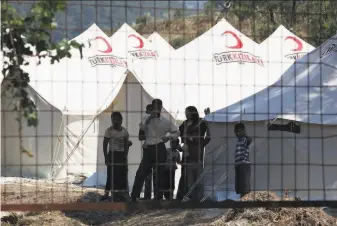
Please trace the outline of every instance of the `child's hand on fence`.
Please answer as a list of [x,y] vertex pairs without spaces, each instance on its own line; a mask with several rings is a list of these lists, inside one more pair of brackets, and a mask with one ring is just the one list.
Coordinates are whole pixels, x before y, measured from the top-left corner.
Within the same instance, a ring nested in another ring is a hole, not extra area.
[[208,108],[204,109],[205,116],[206,115],[210,114],[210,108]]

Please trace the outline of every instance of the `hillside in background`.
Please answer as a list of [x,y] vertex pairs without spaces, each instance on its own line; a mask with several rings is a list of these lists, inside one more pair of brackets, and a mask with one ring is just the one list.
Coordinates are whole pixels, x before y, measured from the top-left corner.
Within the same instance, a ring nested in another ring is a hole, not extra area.
[[[213,0],[203,1],[96,1],[88,0],[86,1],[68,1],[66,10],[57,14],[56,21],[59,27],[52,31],[53,40],[57,42],[64,38],[71,39],[78,35],[95,23],[109,36],[113,34],[122,24],[126,22],[141,34],[146,37],[155,31],[162,35],[173,47],[178,48],[196,38],[215,25],[218,18],[224,18],[237,29],[250,38],[259,43],[265,39],[281,24],[309,43],[314,46],[318,46],[327,39],[336,34],[337,30],[337,0],[297,0],[279,1],[275,0],[265,1],[247,0],[231,1],[231,6],[227,12],[220,13],[217,3],[221,3],[226,1]],[[27,14],[33,2],[31,1],[13,1],[9,3],[16,7],[21,14]]]
[[190,16],[185,16],[185,10],[181,9],[171,10],[170,19],[156,20],[150,14],[139,17],[133,27],[138,32],[146,37],[154,31],[156,31],[164,37],[174,48],[178,48],[196,38],[216,24],[217,19],[224,18],[238,30],[258,43],[264,40],[281,24],[309,43],[314,46],[318,46],[337,33],[337,1],[333,0],[324,0],[320,1],[312,0],[302,1],[298,0],[284,1],[239,1],[242,3],[233,3],[229,11],[224,13],[220,13],[215,6],[215,1],[210,0],[202,10],[198,9],[198,15]]

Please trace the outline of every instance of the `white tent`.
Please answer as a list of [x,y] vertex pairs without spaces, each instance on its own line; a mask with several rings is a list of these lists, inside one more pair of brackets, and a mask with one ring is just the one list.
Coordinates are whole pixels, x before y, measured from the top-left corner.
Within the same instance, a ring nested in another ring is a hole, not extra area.
[[[50,161],[44,165],[50,167],[44,173],[43,177],[59,177],[69,174],[82,174],[89,177],[84,184],[88,186],[105,185],[106,173],[103,156],[102,143],[105,130],[111,125],[110,111],[121,111],[124,118],[123,124],[129,132],[130,138],[133,143],[129,153],[129,187],[133,184],[134,177],[141,158],[141,145],[137,138],[138,134],[138,125],[144,115],[145,107],[153,98],[149,95],[136,78],[127,69],[133,61],[144,60],[150,57],[156,57],[156,52],[147,49],[147,40],[138,39],[139,37],[132,33],[125,33],[125,26],[115,33],[113,37],[108,38],[95,24],[79,36],[74,39],[87,45],[83,52],[83,59],[80,59],[77,50],[72,51],[73,57],[69,59],[63,59],[58,63],[51,65],[46,59],[37,67],[35,58],[31,58],[31,64],[26,68],[31,74],[31,85],[44,100],[52,106],[53,110],[49,110],[42,113],[39,106],[39,118],[44,113],[51,119],[40,118],[40,124],[45,130],[41,129],[39,134],[34,136],[37,146],[43,139],[43,135],[49,134],[54,140],[48,149],[44,146],[44,153],[38,156],[44,160],[44,155]],[[40,173],[43,169],[39,159],[28,160],[20,164],[13,149],[18,142],[5,136],[7,148],[3,152],[7,153],[6,164],[19,164],[25,168],[34,161],[32,173],[36,167]],[[57,111],[59,121],[54,122],[55,114]],[[172,117],[164,112],[164,116],[171,118]],[[36,157],[36,150],[32,150]],[[32,176],[25,173],[23,176]],[[40,146],[31,148],[39,149]],[[16,122],[11,119],[12,124]]]
[[[250,157],[252,161],[252,180],[251,184],[254,190],[272,190],[282,193],[284,189],[290,190],[292,194],[308,199],[337,199],[337,192],[332,190],[337,188],[336,162],[337,156],[336,148],[337,136],[337,122],[336,118],[337,112],[337,53],[336,48],[337,36],[334,36],[312,52],[296,61],[273,86],[269,87],[254,95],[233,105],[210,114],[206,118],[210,125],[210,129],[213,136],[212,142],[208,148],[216,147],[225,143],[227,147],[225,166],[219,166],[214,169],[219,176],[227,172],[229,176],[222,186],[229,188],[229,195],[233,194],[234,184],[234,166],[229,164],[233,164],[236,139],[233,133],[233,128],[236,122],[240,121],[245,123],[248,133],[254,139],[250,149]],[[270,130],[274,124],[286,124],[293,121],[300,127],[300,133]],[[210,185],[216,182],[208,181]]]
[[272,84],[277,81],[284,72],[293,64],[295,60],[302,57],[308,53],[315,49],[314,47],[303,40],[284,27],[285,26],[281,25],[266,39],[260,45],[264,52],[265,58],[268,63],[269,84]]
[[[29,85],[26,90],[38,109],[38,116],[39,123],[37,127],[28,127],[26,119],[22,119],[22,135],[23,147],[32,153],[32,158],[25,154],[20,150],[19,133],[19,123],[17,122],[18,112],[13,110],[14,104],[13,99],[6,97],[1,97],[1,170],[2,176],[21,177],[27,177],[50,178],[52,166],[54,161],[62,160],[64,158],[63,151],[58,152],[58,154],[53,152],[60,142],[62,142],[63,138],[58,136],[59,130],[62,123],[62,112],[51,105],[34,90]],[[65,172],[61,172],[58,177],[65,177]],[[61,151],[64,148],[59,147]]]
[[172,53],[170,59],[163,59],[159,58],[150,61],[135,63],[132,70],[141,80],[145,89],[151,94],[157,95],[166,103],[170,103],[168,110],[172,112],[179,111],[178,118],[180,120],[185,118],[184,113],[185,107],[189,105],[194,105],[201,111],[208,106],[214,109],[219,109],[253,94],[258,91],[267,86],[267,77],[264,60],[260,57],[260,46],[242,34],[224,20],[222,20],[208,31],[188,44]]
[[164,58],[168,58],[169,60],[172,54],[175,50],[161,35],[156,32],[153,32],[148,38],[149,41],[153,44],[155,49],[158,53],[159,57]]
[[[134,75],[130,69],[127,76],[124,80],[123,86],[117,90],[118,94],[113,101],[112,110],[123,112],[125,126],[130,134],[130,139],[133,143],[133,144],[129,152],[129,187],[132,186],[137,169],[142,157],[142,152],[141,143],[138,139],[139,124],[142,118],[145,114],[146,105],[150,103],[153,98],[159,98],[155,95],[150,95],[144,87],[143,87],[141,79]],[[123,57],[127,58],[128,68],[131,69],[133,64],[138,62],[143,63],[158,57],[153,45],[135,31],[128,24],[123,24],[119,30],[115,32],[111,39],[112,46],[114,43],[125,50]],[[98,145],[98,158],[100,162],[100,167],[98,167],[97,172],[90,176],[84,183],[85,186],[101,185],[105,184],[106,174],[106,170],[104,165],[102,147],[102,140],[105,130],[110,122],[110,114],[101,114],[98,120],[100,125],[104,125],[99,132],[101,138]],[[166,104],[164,101],[164,107],[163,116],[171,120],[176,120],[166,110]],[[111,111],[110,108],[105,111]],[[104,120],[100,118],[104,116]]]
[[[30,65],[24,68],[30,75],[30,86],[27,90],[38,107],[39,123],[37,130],[33,128],[23,128],[28,133],[24,138],[24,143],[29,143],[29,146],[34,156],[39,156],[32,159],[25,157],[21,160],[17,144],[18,134],[3,138],[7,146],[3,146],[2,153],[6,153],[7,156],[5,164],[10,165],[16,165],[12,171],[16,171],[21,166],[26,169],[21,176],[52,177],[52,165],[57,165],[63,162],[67,154],[67,146],[71,146],[70,141],[74,137],[66,131],[74,115],[83,115],[90,118],[91,114],[95,116],[112,90],[113,79],[105,78],[104,74],[109,74],[108,67],[98,69],[91,66],[89,62],[93,52],[93,48],[85,48],[83,52],[84,60],[80,60],[78,51],[72,51],[72,59],[61,59],[60,63],[50,64],[49,59],[42,60],[42,64],[37,66],[37,60],[34,56],[29,59]],[[79,36],[74,39],[80,42],[85,42],[95,37],[106,38],[104,33],[94,24]],[[1,127],[11,134],[11,128],[17,128],[17,122],[11,112],[7,112],[3,115],[6,120],[7,125]],[[97,91],[96,82],[104,82],[106,87]],[[126,68],[115,68],[120,77],[126,72]],[[79,162],[69,168],[68,172],[73,172],[74,168],[78,169]],[[60,177],[66,174],[65,168],[56,176]],[[46,145],[42,144],[47,141],[52,144]],[[85,126],[84,122],[77,122],[78,123]],[[102,48],[99,44],[96,49]],[[101,76],[98,72],[103,72]],[[43,147],[43,152],[39,150]],[[37,170],[38,175],[34,175]],[[50,168],[47,171],[45,167]]]

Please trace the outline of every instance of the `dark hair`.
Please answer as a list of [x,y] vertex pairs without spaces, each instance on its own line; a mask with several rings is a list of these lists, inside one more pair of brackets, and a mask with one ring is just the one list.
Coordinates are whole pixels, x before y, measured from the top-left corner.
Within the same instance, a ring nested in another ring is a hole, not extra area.
[[111,114],[111,118],[118,117],[119,117],[123,118],[121,113],[119,112],[114,112]]
[[155,106],[161,106],[162,108],[163,102],[162,104],[162,100],[158,99],[154,99],[153,101],[152,99],[152,107]]
[[199,119],[199,114],[197,108],[194,106],[189,106],[185,109],[188,110],[192,115],[192,119],[193,123],[198,123]]
[[148,104],[146,107],[146,110],[151,110],[152,108],[152,104]]
[[245,130],[245,125],[242,123],[237,123],[234,128],[234,130],[241,130],[239,129],[244,130]]

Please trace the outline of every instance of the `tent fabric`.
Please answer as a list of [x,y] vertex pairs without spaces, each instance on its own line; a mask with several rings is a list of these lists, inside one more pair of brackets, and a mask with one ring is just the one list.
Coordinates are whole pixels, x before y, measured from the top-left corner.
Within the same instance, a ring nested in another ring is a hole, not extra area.
[[[335,159],[337,159],[337,154],[335,150],[335,145],[337,141],[337,129],[335,125],[325,125],[301,123],[301,134],[296,134],[287,132],[273,131],[268,131],[267,127],[270,121],[241,121],[245,124],[248,135],[252,137],[254,142],[250,145],[251,175],[251,189],[255,191],[262,190],[270,190],[280,195],[284,194],[284,190],[288,189],[291,195],[301,197],[302,199],[319,200],[337,200],[337,180]],[[207,165],[213,165],[212,171],[205,175],[204,186],[205,193],[210,195],[213,200],[235,199],[239,198],[235,192],[235,180],[234,155],[237,139],[233,133],[236,122],[208,122],[212,136],[212,140],[206,148],[206,153],[215,153],[220,150],[221,145],[226,145],[226,149],[219,157],[217,161],[207,161]],[[279,119],[272,122],[276,124],[286,124],[291,121]],[[227,175],[226,180],[223,181],[216,187],[217,182],[220,181],[222,175]],[[213,154],[207,156],[212,159]]]
[[[293,194],[306,199],[337,199],[337,193],[330,189],[336,189],[337,183],[337,177],[333,172],[337,170],[332,161],[337,158],[334,145],[337,141],[336,122],[333,116],[337,114],[337,108],[335,104],[336,92],[336,78],[337,74],[336,65],[336,35],[319,47],[295,62],[274,85],[263,90],[243,100],[223,109],[216,111],[205,117],[208,122],[212,139],[211,143],[206,147],[206,154],[211,148],[227,145],[227,152],[220,158],[225,159],[226,164],[213,168],[214,174],[213,179],[205,180],[205,190],[217,194],[218,198],[231,197],[235,197],[234,186],[234,166],[229,164],[234,163],[234,153],[237,140],[233,133],[235,123],[239,121],[245,123],[248,134],[255,139],[250,148],[250,155],[253,165],[251,184],[254,190],[274,190],[282,194],[282,189],[288,189]],[[296,120],[301,129],[299,134],[277,131],[267,131],[270,124],[286,124]],[[228,178],[222,185],[223,190],[214,191],[212,188],[221,175],[228,173]]]
[[319,47],[305,56],[297,60],[282,76],[275,84],[255,94],[226,108],[214,112],[206,117],[206,121],[222,122],[266,120],[276,118],[282,118],[306,123],[327,124],[337,125],[336,113],[337,115],[336,94],[337,59],[336,52],[333,48],[337,43],[336,36],[334,36]]
[[172,54],[175,50],[159,33],[155,32],[153,32],[148,38],[149,41],[153,44],[155,48],[158,53],[159,57],[164,58],[162,59],[166,58],[170,59]]
[[[39,123],[37,127],[28,127],[26,119],[22,118],[22,135],[23,147],[32,153],[34,157],[29,157],[28,155],[23,153],[20,149],[19,123],[17,120],[18,115],[13,110],[14,100],[7,96],[1,96],[1,172],[2,176],[11,176],[39,178],[50,178],[52,175],[52,171],[53,165],[64,161],[64,154],[62,144],[63,140],[63,136],[59,136],[60,129],[63,125],[63,117],[61,112],[51,105],[32,88],[29,85],[26,89],[30,98],[36,104]],[[65,170],[59,172],[59,177],[63,178],[67,175]],[[55,151],[59,149],[59,153]]]
[[[51,65],[46,61],[37,66],[32,64],[27,68],[33,76],[31,84],[50,101],[52,105],[61,110],[63,117],[63,126],[59,136],[63,137],[62,146],[63,150],[58,151],[63,154],[63,161],[58,161],[52,171],[52,177],[59,177],[59,173],[64,171],[68,174],[81,174],[88,177],[88,182],[84,184],[94,186],[101,185],[105,179],[105,168],[102,150],[102,143],[105,129],[111,124],[110,116],[112,111],[120,111],[124,117],[124,125],[130,134],[130,138],[133,143],[129,153],[129,182],[131,187],[137,169],[141,159],[141,144],[137,139],[139,123],[144,115],[146,105],[151,102],[154,97],[150,96],[140,84],[138,79],[127,68],[135,61],[145,61],[149,58],[157,56],[152,44],[145,40],[134,31],[124,24],[111,38],[92,32],[97,30],[98,26],[94,25],[74,40],[82,40],[86,46],[83,53],[84,59],[75,58],[63,59],[58,63]],[[175,120],[170,114],[164,113],[171,120]]]
[[[106,175],[106,168],[104,164],[103,147],[102,148],[104,132],[111,124],[110,115],[112,111],[120,111],[123,116],[123,125],[128,131],[133,144],[130,149],[128,158],[129,170],[128,176],[129,180],[129,187],[132,187],[138,166],[142,157],[142,150],[141,143],[138,139],[139,124],[145,115],[146,105],[150,103],[154,97],[150,96],[132,73],[129,73],[118,94],[112,103],[113,104],[96,118],[96,123],[91,125],[88,131],[81,142],[84,148],[79,147],[77,151],[77,155],[82,155],[83,152],[87,157],[82,161],[89,164],[81,164],[74,155],[74,161],[78,162],[77,166],[80,170],[86,172],[87,179],[84,182],[84,186],[100,186],[105,185]],[[174,117],[164,110],[162,115],[170,120],[174,121]],[[93,139],[97,139],[97,148],[88,148],[89,144],[91,144]],[[81,169],[82,165],[92,165],[96,161],[96,168],[87,168],[84,170]],[[89,157],[95,155],[97,156],[94,158]],[[177,171],[177,177],[179,177],[179,173]]]
[[226,20],[222,20],[208,31],[183,47],[175,51],[168,60],[160,58],[132,64],[132,71],[142,82],[145,89],[153,96],[157,96],[164,100],[166,103],[170,103],[169,111],[174,112],[179,112],[177,120],[183,120],[185,107],[191,105],[196,106],[200,112],[207,107],[215,110],[234,103],[259,91],[267,86],[266,80],[268,76],[265,71],[265,63],[258,45],[235,29]]
[[314,47],[303,40],[287,29],[281,24],[269,37],[260,44],[262,51],[263,49],[264,57],[268,63],[267,69],[269,75],[268,79],[270,85],[277,81],[284,72],[293,64],[295,60],[300,58],[304,56],[315,49]]
[[74,40],[89,40],[92,44],[85,43],[86,47],[83,51],[83,59],[80,59],[78,50],[72,50],[72,58],[65,58],[51,65],[49,59],[42,60],[41,64],[37,66],[37,59],[32,57],[30,61],[30,65],[27,68],[31,77],[30,85],[42,96],[50,103],[67,115],[95,115],[101,112],[114,98],[117,94],[125,78],[127,70],[127,64],[126,60],[118,56],[125,56],[124,49],[116,44],[111,45],[111,42],[102,31],[97,31],[97,27],[95,24]]

